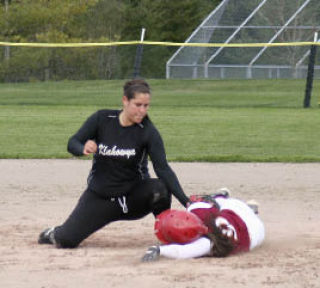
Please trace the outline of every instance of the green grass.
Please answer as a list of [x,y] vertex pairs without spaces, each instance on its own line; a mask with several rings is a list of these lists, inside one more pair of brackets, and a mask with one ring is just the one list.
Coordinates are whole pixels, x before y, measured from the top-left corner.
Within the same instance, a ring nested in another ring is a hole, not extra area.
[[[149,114],[164,138],[168,159],[172,161],[210,161],[214,162],[225,161],[250,161],[309,162],[320,161],[320,122],[317,93],[319,82],[315,82],[311,108],[307,109],[302,108],[305,85],[305,80],[258,80],[246,81],[170,80],[149,80],[153,90],[152,106]],[[124,81],[113,81],[53,82],[10,84],[0,84],[0,158],[66,158],[71,157],[66,150],[68,138],[75,132],[89,115],[99,109],[121,107],[121,87]]]

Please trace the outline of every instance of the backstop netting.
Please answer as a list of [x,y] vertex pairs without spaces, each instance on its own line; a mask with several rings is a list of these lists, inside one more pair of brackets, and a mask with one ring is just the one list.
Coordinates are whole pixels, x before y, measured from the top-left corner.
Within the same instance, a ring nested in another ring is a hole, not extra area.
[[[320,0],[223,0],[219,6],[208,16],[186,41],[186,43],[221,43],[225,44],[238,43],[262,43],[305,42],[314,41],[315,33],[320,30]],[[288,79],[305,78],[307,73],[310,47],[306,46],[299,46],[273,47],[268,46],[258,47],[252,47],[244,45],[243,47],[204,47],[195,47],[183,46],[178,49],[166,63],[166,78],[183,78],[187,79],[194,78],[237,79],[263,79],[284,78]],[[320,78],[320,66],[315,65],[315,78]]]

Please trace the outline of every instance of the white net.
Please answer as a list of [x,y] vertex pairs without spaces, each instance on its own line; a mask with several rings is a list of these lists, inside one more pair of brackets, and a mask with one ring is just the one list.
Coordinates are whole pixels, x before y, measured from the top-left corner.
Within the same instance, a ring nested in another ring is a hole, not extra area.
[[[190,43],[271,43],[304,42],[314,41],[314,34],[320,30],[320,0],[224,0],[201,24],[185,42]],[[305,78],[307,73],[310,47],[306,46],[264,47],[243,47],[239,48],[223,47],[190,47],[184,46],[176,51],[167,63],[166,72],[166,78],[206,78],[229,79]],[[315,78],[320,78],[320,66],[315,65]]]

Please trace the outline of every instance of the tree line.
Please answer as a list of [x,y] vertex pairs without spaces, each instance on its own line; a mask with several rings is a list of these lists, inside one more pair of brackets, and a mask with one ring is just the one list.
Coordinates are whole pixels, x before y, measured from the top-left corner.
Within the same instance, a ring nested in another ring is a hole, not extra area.
[[[220,0],[76,0],[1,0],[0,23],[0,42],[63,43],[131,41],[139,40],[142,27],[146,28],[146,35],[145,40],[156,41],[183,42],[213,9],[222,1]],[[41,48],[19,47],[3,47],[3,52],[0,56],[0,82],[8,82],[54,80],[112,79],[127,78],[132,77],[136,46],[113,46],[111,47],[89,48]],[[165,74],[165,64],[175,50],[171,48],[153,46],[144,48],[141,72],[144,77],[163,78]]]

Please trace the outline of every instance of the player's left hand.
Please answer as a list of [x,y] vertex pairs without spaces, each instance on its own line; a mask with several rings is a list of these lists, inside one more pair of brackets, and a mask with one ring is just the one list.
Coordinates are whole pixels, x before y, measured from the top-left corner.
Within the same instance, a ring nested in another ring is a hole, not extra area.
[[160,257],[160,250],[159,246],[152,246],[150,247],[149,247],[145,254],[142,258],[141,261],[144,262],[150,262],[157,261]]

